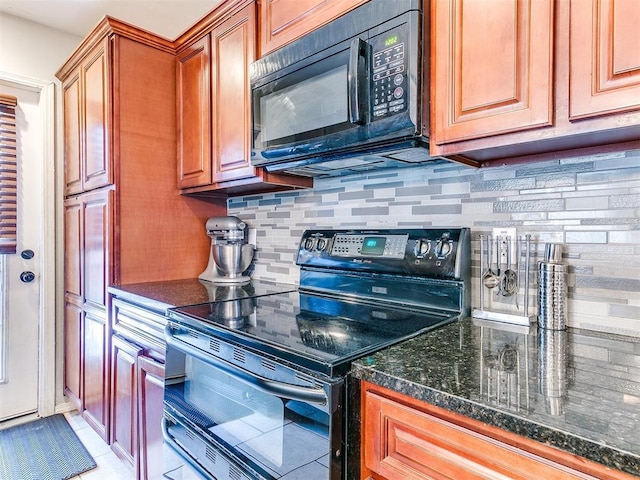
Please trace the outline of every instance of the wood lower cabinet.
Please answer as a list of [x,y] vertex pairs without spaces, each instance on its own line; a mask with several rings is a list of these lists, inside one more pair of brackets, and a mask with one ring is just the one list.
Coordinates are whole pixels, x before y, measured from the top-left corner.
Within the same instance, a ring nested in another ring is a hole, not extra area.
[[108,385],[109,332],[107,318],[107,305],[105,283],[109,264],[107,254],[111,236],[108,228],[112,218],[113,202],[113,188],[106,188],[69,198],[65,202],[64,210],[65,226],[65,369],[65,392],[87,421],[104,440],[108,441]]
[[111,447],[118,457],[133,468],[137,457],[137,443],[138,439],[137,418],[137,364],[138,358],[144,350],[137,345],[119,336],[113,335],[112,340],[112,349],[111,360],[112,364],[111,375],[112,398],[111,407],[111,436],[112,440]]
[[367,1],[368,0],[297,0],[293,2],[286,0],[266,0],[259,2],[260,28],[260,57],[304,35],[338,17]]
[[270,174],[262,169],[251,166],[251,99],[249,67],[256,57],[256,16],[254,3],[245,1],[228,3],[225,11],[215,13],[203,20],[203,25],[193,37],[180,38],[176,64],[178,145],[178,184],[183,193],[197,195],[235,195],[295,188],[307,188],[313,185],[312,179],[282,174]]
[[142,480],[161,479],[163,471],[163,439],[161,426],[164,392],[164,362],[165,354],[164,333],[165,317],[138,305],[116,298],[112,301],[112,329],[114,333],[112,342],[111,409],[111,448],[136,473],[136,478]]
[[138,406],[138,445],[139,459],[138,478],[142,480],[161,479],[163,471],[163,464],[159,461],[163,454],[163,440],[161,422],[163,408],[165,365],[147,356],[138,357],[137,376]]
[[379,480],[386,479],[427,480],[461,479],[470,480],[532,480],[609,479],[630,480],[634,477],[516,435],[363,381],[362,388],[362,455],[361,478]]
[[635,28],[640,19],[640,2],[632,0],[573,0],[558,2],[546,0],[500,1],[487,10],[484,0],[441,0],[430,2],[431,55],[430,110],[430,154],[435,155],[460,155],[485,166],[501,165],[510,161],[528,161],[556,158],[560,150],[565,155],[640,148],[640,39]]
[[[110,301],[106,293],[109,285],[196,277],[208,262],[210,243],[204,228],[207,218],[226,214],[225,199],[206,201],[180,196],[176,184],[175,49],[170,42],[107,16],[83,41],[57,73],[64,90],[65,213],[64,278],[65,304],[65,391],[71,401],[106,442],[111,442],[111,431],[117,434],[116,450],[131,453],[131,440],[124,437],[124,425],[119,421],[112,429],[111,360]],[[125,350],[115,347],[118,380],[122,373]]]

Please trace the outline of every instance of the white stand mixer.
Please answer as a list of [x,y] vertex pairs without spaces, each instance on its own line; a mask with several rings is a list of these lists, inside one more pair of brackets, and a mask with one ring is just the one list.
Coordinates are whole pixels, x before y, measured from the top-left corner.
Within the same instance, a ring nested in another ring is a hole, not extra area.
[[224,217],[212,217],[207,220],[206,225],[207,234],[212,239],[208,267],[199,275],[198,279],[220,284],[244,284],[251,280],[249,276],[242,275],[249,267],[253,258],[255,247],[247,242],[247,225],[237,217],[231,216]]

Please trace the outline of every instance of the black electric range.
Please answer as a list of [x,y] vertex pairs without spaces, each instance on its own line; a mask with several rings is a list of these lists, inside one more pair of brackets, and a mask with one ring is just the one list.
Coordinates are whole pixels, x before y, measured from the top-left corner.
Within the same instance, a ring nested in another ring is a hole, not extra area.
[[[303,470],[308,478],[343,479],[345,474],[345,378],[352,361],[465,316],[469,313],[470,233],[466,228],[429,228],[424,229],[362,230],[311,230],[304,233],[299,245],[296,262],[300,267],[299,290],[260,295],[251,293],[251,287],[236,291],[231,299],[208,303],[171,309],[167,329],[167,388],[165,397],[166,435],[198,468],[205,478],[233,478],[240,473],[248,479],[297,479]],[[303,445],[324,437],[312,459],[295,450],[293,431],[305,438]],[[236,435],[239,420],[255,431],[255,438],[240,442]],[[225,463],[210,462],[205,452],[214,447]],[[210,408],[207,396],[218,398],[224,390],[224,400],[217,400],[222,407]],[[270,451],[274,443],[283,445],[274,459]],[[281,423],[271,424],[272,417],[281,418]],[[313,431],[313,439],[304,437],[309,431]]]

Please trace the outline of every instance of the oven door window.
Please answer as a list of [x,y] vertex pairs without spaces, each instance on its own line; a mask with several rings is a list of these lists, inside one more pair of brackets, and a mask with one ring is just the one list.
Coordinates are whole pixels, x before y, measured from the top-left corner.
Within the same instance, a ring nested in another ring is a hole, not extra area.
[[280,478],[294,471],[305,471],[305,478],[329,479],[329,415],[312,405],[266,393],[238,380],[221,369],[192,357],[185,358],[185,378],[179,383],[167,386],[166,402],[187,422],[195,426],[208,437],[212,445],[219,445],[223,450],[232,452],[235,457],[268,478]]

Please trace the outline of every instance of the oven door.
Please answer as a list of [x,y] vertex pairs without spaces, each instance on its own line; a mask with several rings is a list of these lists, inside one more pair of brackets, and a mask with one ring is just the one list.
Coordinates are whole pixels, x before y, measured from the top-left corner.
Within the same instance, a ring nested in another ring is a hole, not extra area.
[[[167,369],[164,422],[165,442],[177,452],[206,478],[243,480],[307,478],[321,480],[336,480],[341,478],[343,469],[341,456],[343,432],[341,400],[343,381],[320,384],[314,376],[312,387],[286,384],[275,378],[267,378],[261,371],[259,375],[235,364],[240,357],[244,365],[252,365],[254,353],[228,343],[215,338],[203,338],[202,334],[173,326],[167,328]],[[216,355],[198,347],[215,344]],[[282,365],[277,365],[273,373],[281,373]],[[201,343],[193,346],[192,340],[197,337]],[[305,372],[298,372],[298,377],[305,378]],[[262,361],[273,363],[268,358]]]

